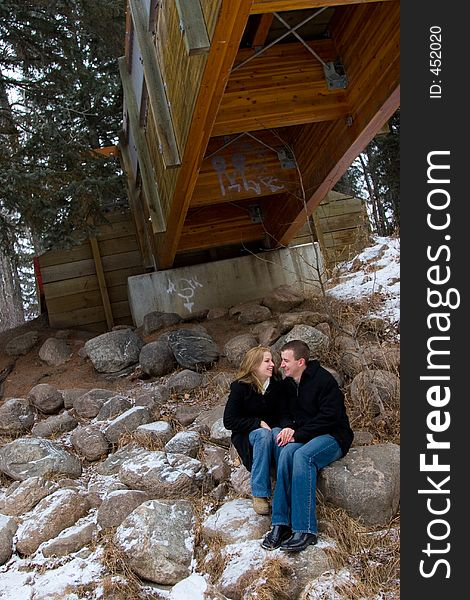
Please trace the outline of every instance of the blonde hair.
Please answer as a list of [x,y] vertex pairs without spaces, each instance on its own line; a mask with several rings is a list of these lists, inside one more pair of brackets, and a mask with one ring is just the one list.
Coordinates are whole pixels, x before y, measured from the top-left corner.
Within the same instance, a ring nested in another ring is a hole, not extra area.
[[272,355],[270,348],[262,346],[258,346],[248,350],[244,358],[236,375],[237,380],[250,384],[260,393],[263,391],[263,386],[254,372],[255,369],[260,366],[264,358],[264,353],[267,352]]

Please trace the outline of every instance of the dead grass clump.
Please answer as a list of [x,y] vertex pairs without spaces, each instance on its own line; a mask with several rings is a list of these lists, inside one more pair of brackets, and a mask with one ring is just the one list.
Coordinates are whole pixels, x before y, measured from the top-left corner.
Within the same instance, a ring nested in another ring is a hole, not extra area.
[[294,570],[288,563],[286,559],[280,558],[273,558],[266,561],[260,570],[253,573],[253,577],[250,577],[251,582],[244,578],[244,591],[243,598],[257,600],[290,600],[292,597],[292,579],[294,574]]
[[[108,572],[108,576],[104,578],[103,583],[104,588],[109,598],[118,598],[117,594],[122,594],[122,598],[139,598],[140,590],[140,581],[128,564],[128,559],[125,554],[115,545],[113,540],[114,532],[110,530],[101,536],[99,541],[103,549],[103,557],[102,561]],[[112,596],[111,592],[115,593]]]
[[391,594],[390,599],[398,592],[400,575],[399,569],[400,561],[399,521],[398,517],[385,528],[367,528],[347,515],[344,510],[319,503],[319,515],[328,522],[328,528],[333,531],[336,544],[335,549],[326,549],[335,567],[339,569],[347,565],[353,576],[353,583],[349,582],[343,583],[338,587],[338,591],[349,600],[362,600],[370,598],[383,597],[384,592]]
[[216,584],[222,574],[226,564],[224,553],[225,544],[221,537],[217,536],[209,539],[202,543],[196,545],[196,568],[197,572],[203,572],[208,574],[212,584]]

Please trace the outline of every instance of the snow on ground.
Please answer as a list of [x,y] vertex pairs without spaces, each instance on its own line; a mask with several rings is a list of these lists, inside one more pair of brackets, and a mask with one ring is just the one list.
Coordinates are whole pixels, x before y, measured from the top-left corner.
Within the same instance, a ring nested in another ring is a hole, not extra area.
[[339,299],[358,299],[370,296],[375,293],[381,294],[384,300],[380,309],[372,314],[386,319],[393,323],[398,323],[400,319],[400,240],[396,238],[373,236],[373,245],[366,248],[352,260],[339,264],[337,268],[338,276],[326,289],[329,294]]

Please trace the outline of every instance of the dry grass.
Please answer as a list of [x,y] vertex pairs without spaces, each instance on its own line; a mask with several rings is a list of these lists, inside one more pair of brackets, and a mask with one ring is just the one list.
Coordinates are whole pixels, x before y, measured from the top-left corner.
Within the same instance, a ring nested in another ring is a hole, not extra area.
[[337,591],[341,595],[349,600],[372,600],[381,595],[390,599],[399,597],[400,560],[399,517],[395,518],[386,528],[368,528],[350,517],[344,510],[326,505],[320,501],[319,506],[319,516],[328,522],[328,528],[336,542],[335,548],[327,551],[334,566],[338,569],[345,567],[349,569],[353,577],[353,582],[339,584]]
[[293,568],[289,565],[286,559],[276,557],[268,560],[264,563],[261,569],[253,572],[250,578],[244,578],[243,582],[244,586],[244,591],[243,598],[254,600],[289,600],[292,598],[291,591],[291,584],[294,572]]
[[111,530],[105,533],[100,537],[99,542],[103,549],[103,557],[102,561],[108,572],[107,576],[103,580],[103,585],[105,597],[115,599],[122,598],[123,600],[129,598],[137,599],[141,598],[141,584],[140,580],[131,569],[128,563],[128,559],[124,553],[115,546],[113,539],[114,532]]

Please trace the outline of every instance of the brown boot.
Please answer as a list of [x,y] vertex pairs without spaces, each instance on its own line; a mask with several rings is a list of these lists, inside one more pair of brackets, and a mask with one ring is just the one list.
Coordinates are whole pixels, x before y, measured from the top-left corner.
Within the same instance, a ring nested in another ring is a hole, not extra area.
[[268,515],[270,512],[270,507],[267,498],[261,497],[253,497],[253,507],[256,513],[260,515]]

